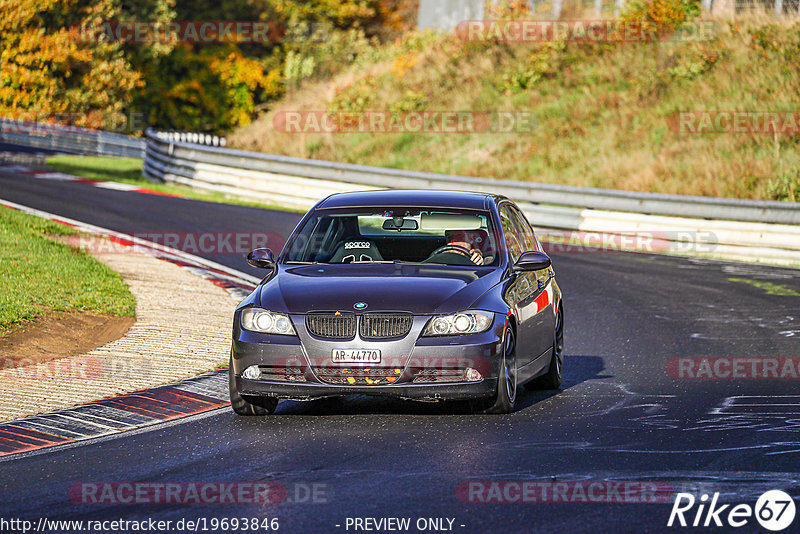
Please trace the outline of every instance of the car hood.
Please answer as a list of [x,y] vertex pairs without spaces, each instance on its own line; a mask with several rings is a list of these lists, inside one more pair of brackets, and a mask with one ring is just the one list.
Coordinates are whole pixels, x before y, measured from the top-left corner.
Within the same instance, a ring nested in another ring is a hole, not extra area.
[[456,312],[466,309],[485,292],[500,281],[500,269],[491,267],[472,267],[414,264],[352,264],[346,265],[317,264],[313,265],[278,265],[278,272],[260,287],[259,306],[274,311],[301,314],[316,311],[354,311],[354,304],[360,302],[366,303],[368,307],[361,311],[407,311],[419,315]]

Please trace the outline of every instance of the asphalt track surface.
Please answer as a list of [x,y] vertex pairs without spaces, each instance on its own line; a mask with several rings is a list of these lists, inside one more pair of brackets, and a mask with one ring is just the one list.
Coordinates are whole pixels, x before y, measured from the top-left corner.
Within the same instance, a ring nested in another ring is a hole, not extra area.
[[[506,416],[470,415],[457,406],[358,397],[310,402],[281,402],[275,415],[263,418],[237,417],[227,408],[128,433],[0,460],[0,518],[104,520],[246,517],[278,517],[281,532],[357,532],[346,528],[348,518],[392,517],[453,519],[454,532],[619,532],[714,531],[710,528],[666,528],[673,497],[657,504],[564,502],[492,503],[462,502],[456,490],[464,481],[648,481],[699,496],[719,492],[721,503],[752,505],[765,490],[781,489],[800,502],[800,384],[797,379],[686,380],[669,377],[668,362],[677,357],[800,357],[800,296],[769,294],[762,282],[800,293],[800,270],[644,254],[587,252],[554,254],[554,266],[563,291],[566,320],[565,382],[559,392],[521,392],[515,413]],[[274,232],[286,236],[297,222],[299,214],[102,189],[83,183],[68,183],[0,174],[0,198],[122,232]],[[287,500],[275,505],[230,504],[188,505],[78,504],[69,499],[70,486],[85,482],[279,482],[289,490]],[[206,257],[251,274],[258,274],[237,255],[217,254]],[[752,519],[736,532],[765,531]],[[317,499],[306,499],[306,487],[317,484]],[[783,532],[800,532],[799,517]]]

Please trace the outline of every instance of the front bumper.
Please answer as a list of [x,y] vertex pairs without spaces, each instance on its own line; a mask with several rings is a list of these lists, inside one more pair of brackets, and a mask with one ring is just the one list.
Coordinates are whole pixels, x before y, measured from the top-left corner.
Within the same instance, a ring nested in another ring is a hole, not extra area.
[[426,401],[453,400],[462,400],[487,397],[495,394],[497,381],[494,377],[475,382],[456,382],[437,384],[395,384],[387,386],[340,386],[313,382],[294,383],[260,380],[249,380],[237,375],[235,379],[236,388],[242,395],[271,396],[292,400],[308,400],[343,395],[358,394]]
[[[242,395],[271,396],[294,400],[307,400],[324,397],[359,394],[430,401],[484,398],[495,394],[499,375],[505,317],[496,313],[495,322],[488,331],[473,335],[438,337],[420,337],[421,326],[414,329],[405,339],[370,343],[356,339],[351,343],[381,349],[383,354],[395,355],[385,364],[397,371],[394,383],[375,385],[353,384],[334,384],[324,378],[323,372],[341,368],[358,371],[370,366],[362,364],[331,364],[329,357],[331,349],[338,347],[342,343],[317,339],[305,340],[308,336],[297,317],[292,318],[299,336],[283,336],[259,334],[243,331],[235,325],[232,348],[231,369],[237,391]],[[437,370],[445,367],[451,373],[471,367],[479,370],[483,378],[479,380],[454,379],[451,375],[447,381],[420,381],[421,371]],[[258,379],[247,379],[241,375],[249,366],[261,366],[265,368],[292,369],[298,373],[291,381],[287,379],[276,380],[274,374]],[[419,317],[419,323],[424,326],[428,319]]]

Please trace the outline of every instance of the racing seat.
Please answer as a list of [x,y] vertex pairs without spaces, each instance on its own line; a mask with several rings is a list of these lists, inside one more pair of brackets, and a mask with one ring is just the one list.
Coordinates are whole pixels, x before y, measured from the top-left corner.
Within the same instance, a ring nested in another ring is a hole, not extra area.
[[353,238],[345,240],[338,245],[333,255],[328,263],[351,263],[366,262],[383,261],[383,258],[374,242],[361,238]]

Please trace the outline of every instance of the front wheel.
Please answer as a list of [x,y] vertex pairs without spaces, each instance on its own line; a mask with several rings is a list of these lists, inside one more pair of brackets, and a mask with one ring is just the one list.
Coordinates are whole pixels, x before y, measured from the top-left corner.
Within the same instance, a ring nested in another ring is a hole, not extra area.
[[272,414],[275,410],[278,403],[278,399],[274,397],[250,396],[242,396],[236,389],[232,360],[229,366],[229,392],[232,410],[237,414],[244,416],[263,416]]
[[513,330],[509,327],[506,331],[503,343],[504,348],[500,371],[498,378],[497,391],[496,396],[490,400],[491,404],[487,407],[481,405],[478,409],[479,413],[494,414],[507,414],[512,412],[515,404],[517,389],[517,369],[515,347],[515,340]]

